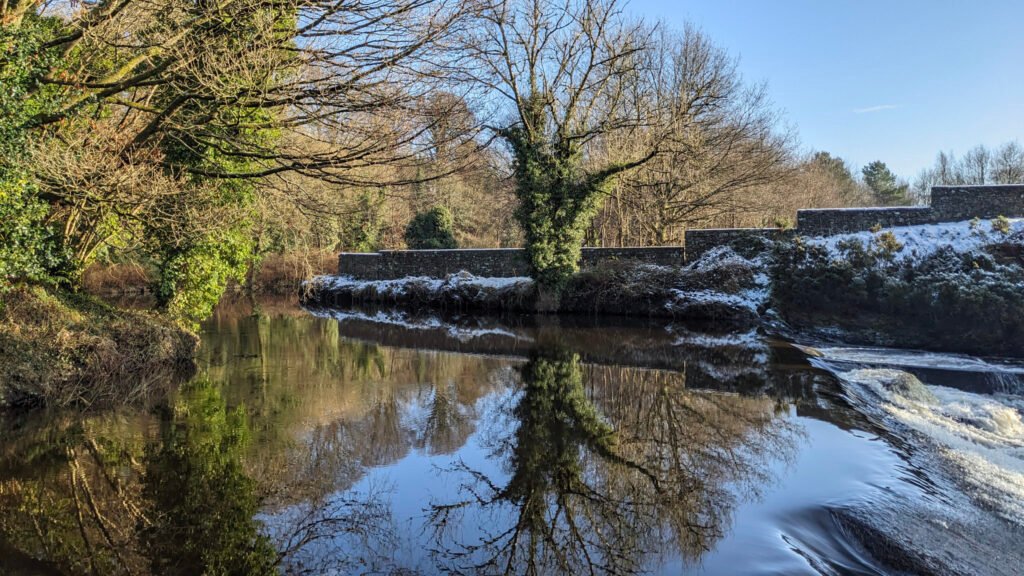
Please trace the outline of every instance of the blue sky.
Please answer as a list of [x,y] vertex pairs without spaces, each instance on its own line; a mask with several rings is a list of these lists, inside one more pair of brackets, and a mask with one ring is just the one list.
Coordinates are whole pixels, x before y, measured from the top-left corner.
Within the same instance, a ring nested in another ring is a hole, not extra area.
[[958,155],[977,144],[995,146],[1012,139],[1024,143],[1024,0],[631,0],[626,10],[646,18],[660,19],[679,29],[688,20],[704,30],[716,43],[741,59],[740,70],[748,80],[767,81],[773,100],[799,132],[804,149],[825,150],[841,156],[858,167],[880,158],[901,176],[910,179],[932,162],[938,150],[954,150]]

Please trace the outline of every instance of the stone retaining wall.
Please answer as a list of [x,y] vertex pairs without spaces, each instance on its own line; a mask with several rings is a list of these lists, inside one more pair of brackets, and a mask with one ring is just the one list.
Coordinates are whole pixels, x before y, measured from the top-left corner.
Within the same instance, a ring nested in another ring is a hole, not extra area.
[[685,231],[686,261],[692,262],[697,260],[712,249],[722,246],[729,245],[736,247],[746,246],[751,251],[756,251],[765,244],[761,240],[775,239],[785,234],[782,230],[774,228],[743,228],[739,229],[695,229]]
[[[685,234],[685,252],[683,247],[583,248],[581,266],[585,268],[607,260],[627,260],[652,264],[680,266],[696,260],[713,248],[728,244],[742,249],[745,245],[754,250],[765,244],[759,239],[773,239],[789,235],[825,235],[869,230],[877,226],[884,228],[966,220],[976,217],[990,219],[1000,215],[1013,218],[1024,217],[1024,184],[984,186],[936,186],[931,189],[931,205],[876,208],[812,209],[798,211],[796,229],[785,231],[777,229],[714,229],[688,230]],[[383,251],[376,253],[342,253],[339,257],[339,274],[366,280],[394,279],[409,276],[441,277],[464,270],[474,275],[484,277],[508,277],[529,275],[529,270],[523,249],[459,249],[455,250],[425,250]]]
[[798,210],[796,231],[806,235],[827,235],[863,231],[878,226],[884,228],[925,224],[935,222],[933,210],[931,207],[893,207],[887,208],[812,209]]
[[936,222],[968,220],[976,217],[984,219],[994,218],[998,216],[1015,217],[1024,217],[1024,184],[1011,185],[967,186],[936,186],[931,189],[931,207],[934,212],[934,216]]
[[[339,257],[339,274],[365,280],[379,280],[400,278],[410,276],[422,276],[442,278],[449,274],[465,271],[479,277],[505,277],[528,276],[529,270],[524,249],[458,249],[454,250],[421,250],[383,251],[375,253],[342,253]],[[583,248],[580,266],[587,268],[604,261],[624,260],[659,265],[682,266],[685,262],[684,248],[680,247],[651,247],[643,248],[632,247],[628,248]]]

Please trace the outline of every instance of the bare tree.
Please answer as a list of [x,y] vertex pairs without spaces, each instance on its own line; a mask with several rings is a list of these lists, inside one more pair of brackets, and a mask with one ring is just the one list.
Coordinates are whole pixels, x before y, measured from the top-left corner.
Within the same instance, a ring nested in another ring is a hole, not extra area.
[[[783,178],[793,170],[791,155],[793,140],[791,132],[779,128],[779,113],[772,108],[764,85],[745,86],[737,70],[737,61],[715,45],[698,29],[688,25],[680,34],[662,32],[650,52],[645,81],[649,87],[646,105],[663,114],[662,125],[671,126],[675,131],[672,143],[660,156],[622,178],[627,200],[644,216],[639,223],[647,229],[653,242],[659,244],[680,241],[683,228],[728,214],[736,217],[759,210],[761,202],[753,193],[759,188]],[[620,141],[609,141],[610,153],[630,145]]]
[[931,187],[937,185],[950,185],[1007,184],[1024,182],[1024,150],[1017,141],[1009,141],[993,151],[982,145],[976,146],[959,159],[951,152],[941,152],[937,155],[934,165],[930,168],[922,170],[914,184],[915,194],[926,198]]
[[1012,141],[1006,143],[995,151],[991,159],[990,173],[993,183],[1002,184],[1024,183],[1024,150],[1018,142]]
[[978,145],[966,153],[959,163],[958,168],[958,177],[959,183],[974,185],[987,184],[990,178],[989,169],[992,156],[990,151],[983,145]]

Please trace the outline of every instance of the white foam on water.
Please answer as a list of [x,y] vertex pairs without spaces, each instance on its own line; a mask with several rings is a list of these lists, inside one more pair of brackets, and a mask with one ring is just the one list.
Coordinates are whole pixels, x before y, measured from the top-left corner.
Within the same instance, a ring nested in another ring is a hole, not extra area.
[[854,397],[881,410],[889,417],[915,433],[916,437],[935,450],[971,495],[1007,520],[1024,525],[1024,397],[1004,394],[981,395],[941,386],[923,385],[905,372],[888,368],[836,372],[837,376],[846,383],[860,389],[852,391]]

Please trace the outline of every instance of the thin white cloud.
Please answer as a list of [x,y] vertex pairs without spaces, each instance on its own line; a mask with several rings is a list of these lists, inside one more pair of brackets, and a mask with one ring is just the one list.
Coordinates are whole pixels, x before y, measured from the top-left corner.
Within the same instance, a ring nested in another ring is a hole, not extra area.
[[900,107],[899,105],[891,104],[881,104],[883,105],[870,106],[872,107],[859,108],[852,110],[853,113],[858,114],[862,114],[878,112],[880,111],[896,109]]

